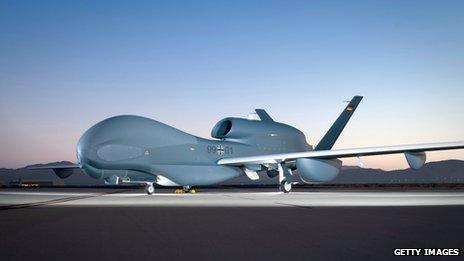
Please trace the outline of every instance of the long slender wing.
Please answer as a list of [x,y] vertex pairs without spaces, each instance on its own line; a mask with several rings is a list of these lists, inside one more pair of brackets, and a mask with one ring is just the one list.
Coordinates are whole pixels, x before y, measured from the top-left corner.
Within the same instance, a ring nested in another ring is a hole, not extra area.
[[382,155],[409,152],[418,152],[442,150],[463,149],[464,147],[464,141],[459,142],[433,143],[425,144],[403,145],[360,148],[347,149],[327,150],[301,152],[253,156],[247,157],[225,158],[218,160],[217,164],[222,165],[230,165],[239,166],[249,164],[264,164],[284,162],[292,161],[301,158],[306,158],[329,159],[363,156]]
[[27,169],[35,170],[39,170],[50,169],[59,177],[63,179],[68,177],[74,173],[74,169],[82,168],[80,164],[50,164],[52,165],[34,166],[27,167]]
[[27,167],[27,169],[35,170],[46,169],[72,169],[79,168],[82,166],[78,164],[58,164],[56,165],[51,165],[35,166]]

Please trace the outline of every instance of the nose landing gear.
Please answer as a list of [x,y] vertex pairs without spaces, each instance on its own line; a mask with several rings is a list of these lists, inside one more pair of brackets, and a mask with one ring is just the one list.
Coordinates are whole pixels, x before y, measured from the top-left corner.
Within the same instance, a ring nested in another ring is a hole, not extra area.
[[154,183],[147,183],[145,187],[145,191],[148,195],[152,195],[153,194],[155,190],[153,184]]

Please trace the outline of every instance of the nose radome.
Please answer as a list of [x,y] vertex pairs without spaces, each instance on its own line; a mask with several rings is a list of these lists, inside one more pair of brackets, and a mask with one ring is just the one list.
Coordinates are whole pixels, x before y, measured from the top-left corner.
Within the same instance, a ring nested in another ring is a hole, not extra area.
[[86,131],[79,140],[77,146],[77,158],[83,172],[87,174],[87,175],[96,179],[100,179],[102,176],[102,172],[101,170],[96,168],[91,165],[92,159],[91,151],[92,149],[91,145],[92,146],[91,142],[92,138],[92,132]]
[[94,127],[92,127],[83,134],[80,138],[77,144],[76,151],[78,160],[81,165],[85,165],[89,160],[90,155],[89,155],[91,148],[92,144],[91,143],[92,137],[95,131]]
[[77,147],[76,154],[78,162],[79,165],[80,163],[82,166],[85,162],[85,158],[84,151],[80,142],[79,140]]
[[77,151],[76,151],[78,163],[79,164],[83,167],[87,164],[88,164],[89,159],[88,150],[86,147],[86,144],[80,139],[78,142],[77,147]]
[[140,131],[153,126],[153,121],[144,118],[132,116],[116,116],[104,120],[94,125],[85,132],[80,138],[77,144],[77,157],[81,165],[90,165],[94,167],[103,161],[106,164],[116,161],[127,160],[134,159],[143,156],[144,151],[140,144],[131,144],[139,141],[133,133],[140,133]]

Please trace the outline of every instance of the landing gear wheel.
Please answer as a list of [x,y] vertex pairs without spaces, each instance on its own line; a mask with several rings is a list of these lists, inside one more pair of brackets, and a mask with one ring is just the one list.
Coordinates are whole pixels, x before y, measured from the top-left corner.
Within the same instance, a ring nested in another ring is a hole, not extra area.
[[191,193],[192,194],[196,193],[196,190],[193,188],[189,186],[184,186],[180,189],[176,189],[175,192],[177,194]]
[[183,186],[183,192],[185,193],[189,193],[193,194],[196,193],[196,190],[190,186]]
[[148,195],[152,195],[153,194],[155,189],[154,188],[153,184],[147,184],[145,188],[145,190]]
[[280,183],[279,190],[285,193],[289,193],[291,191],[292,187],[292,183],[288,182],[285,180],[284,180]]

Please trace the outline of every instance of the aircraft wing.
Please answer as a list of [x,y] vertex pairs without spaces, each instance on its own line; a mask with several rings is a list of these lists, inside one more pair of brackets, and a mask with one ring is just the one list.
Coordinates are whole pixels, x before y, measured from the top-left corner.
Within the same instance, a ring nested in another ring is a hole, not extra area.
[[367,156],[391,154],[402,153],[408,153],[443,150],[462,149],[464,148],[464,141],[459,142],[432,143],[426,144],[402,145],[391,146],[371,147],[347,149],[325,150],[312,151],[291,153],[275,154],[245,157],[225,158],[218,160],[217,164],[222,165],[229,165],[238,166],[258,164],[268,164],[284,162],[290,162],[300,158],[331,159],[351,157]]
[[35,166],[27,167],[27,169],[35,170],[46,169],[70,169],[79,168],[82,166],[78,164],[58,164],[56,165],[51,165]]
[[81,168],[81,164],[54,164],[56,165],[51,165],[35,166],[27,167],[27,169],[36,170],[43,170],[50,169],[59,177],[63,179],[68,177],[73,174],[75,168],[76,169]]

